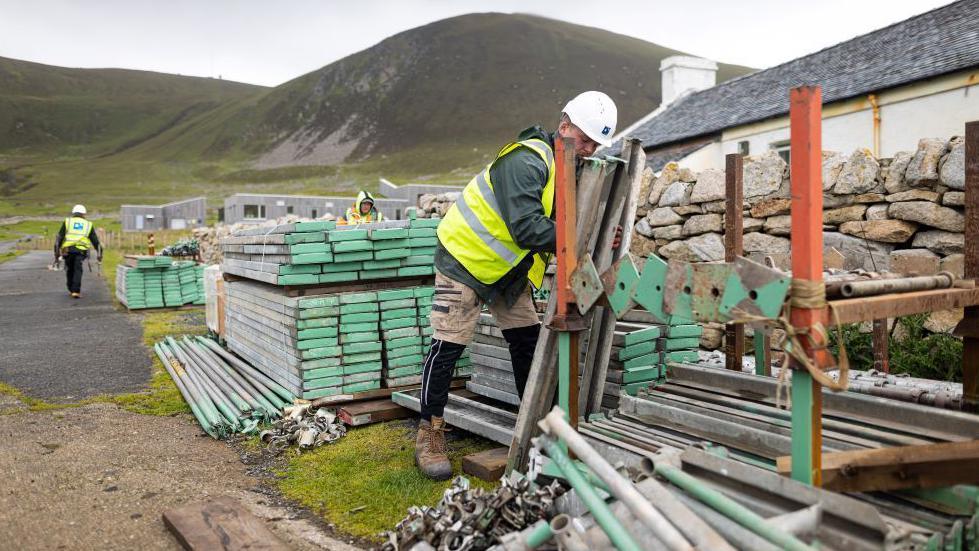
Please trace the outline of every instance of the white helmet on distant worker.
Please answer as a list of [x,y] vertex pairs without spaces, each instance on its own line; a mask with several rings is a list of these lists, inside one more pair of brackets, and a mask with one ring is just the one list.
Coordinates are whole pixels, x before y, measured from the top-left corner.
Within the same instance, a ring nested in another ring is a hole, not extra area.
[[80,204],[76,204],[72,209],[72,214],[78,214],[83,215],[87,214],[87,211],[84,205]]
[[582,130],[587,136],[604,147],[609,147],[612,143],[611,137],[615,134],[617,119],[617,108],[612,99],[605,93],[598,91],[587,91],[580,94],[567,103],[563,111],[575,126]]

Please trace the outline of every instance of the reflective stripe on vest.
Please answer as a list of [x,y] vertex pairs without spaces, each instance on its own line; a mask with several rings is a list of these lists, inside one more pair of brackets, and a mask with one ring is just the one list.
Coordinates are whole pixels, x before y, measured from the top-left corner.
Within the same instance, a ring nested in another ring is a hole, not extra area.
[[83,218],[77,217],[70,217],[65,219],[65,225],[66,231],[64,240],[62,243],[62,248],[68,248],[73,246],[80,250],[87,250],[93,246],[88,237],[92,228],[91,222]]
[[[446,214],[437,231],[439,240],[449,253],[464,266],[469,273],[484,284],[491,284],[497,281],[525,258],[530,252],[518,246],[509,232],[496,199],[490,174],[491,162],[485,169],[476,175],[464,189],[459,198]],[[527,147],[543,159],[547,166],[548,174],[541,198],[544,215],[550,217],[553,208],[554,190],[554,155],[550,145],[541,140],[534,139],[508,144],[498,153],[497,160],[519,147]],[[538,289],[542,285],[546,261],[539,255],[535,255],[533,267],[527,276]]]

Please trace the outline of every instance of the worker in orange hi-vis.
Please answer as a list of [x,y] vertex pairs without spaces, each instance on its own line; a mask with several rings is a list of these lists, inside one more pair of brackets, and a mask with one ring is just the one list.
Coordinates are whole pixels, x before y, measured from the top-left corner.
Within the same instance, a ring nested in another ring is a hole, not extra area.
[[358,193],[356,200],[353,206],[347,209],[345,216],[338,221],[339,224],[361,224],[382,221],[384,218],[381,212],[374,206],[375,200],[373,196],[365,190]]

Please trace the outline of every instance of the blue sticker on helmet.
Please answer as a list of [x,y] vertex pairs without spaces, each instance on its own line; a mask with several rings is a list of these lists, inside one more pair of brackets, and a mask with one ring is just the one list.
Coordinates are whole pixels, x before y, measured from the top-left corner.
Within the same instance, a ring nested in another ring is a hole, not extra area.
[[610,132],[610,127],[606,126],[605,126],[602,131],[603,136],[604,135],[608,135]]

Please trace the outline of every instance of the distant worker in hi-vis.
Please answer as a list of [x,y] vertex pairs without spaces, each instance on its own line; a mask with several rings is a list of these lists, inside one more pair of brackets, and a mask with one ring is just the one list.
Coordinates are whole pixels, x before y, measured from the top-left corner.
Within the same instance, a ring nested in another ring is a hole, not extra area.
[[97,261],[102,262],[102,250],[93,224],[85,218],[87,211],[83,205],[79,204],[73,207],[70,217],[66,218],[57,235],[54,248],[55,262],[57,263],[62,257],[65,261],[67,287],[71,297],[80,298],[82,276],[83,270],[83,262],[89,255],[89,250],[95,250],[97,254]]
[[382,221],[384,218],[381,212],[375,207],[375,199],[368,191],[360,191],[353,206],[347,209],[345,216],[338,221],[341,224],[361,224]]
[[438,245],[435,256],[435,287],[430,316],[433,336],[423,367],[421,395],[421,419],[415,445],[415,462],[422,473],[433,479],[449,479],[453,471],[446,452],[444,410],[455,364],[471,341],[484,304],[490,310],[508,344],[517,393],[523,396],[541,327],[530,288],[541,288],[549,258],[557,246],[554,213],[555,179],[554,139],[573,138],[575,155],[578,160],[592,155],[599,145],[610,146],[616,128],[617,110],[612,98],[599,91],[587,91],[572,99],[563,109],[555,133],[549,133],[539,126],[527,128],[511,143],[503,147],[492,162],[470,181],[437,228]]

